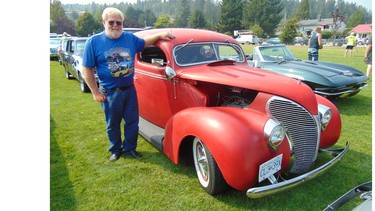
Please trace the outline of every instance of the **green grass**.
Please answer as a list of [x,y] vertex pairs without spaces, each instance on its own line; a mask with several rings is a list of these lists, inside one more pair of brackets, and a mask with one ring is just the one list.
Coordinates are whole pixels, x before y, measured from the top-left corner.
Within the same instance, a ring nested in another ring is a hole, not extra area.
[[[341,137],[336,146],[343,147],[346,142],[350,142],[350,148],[344,159],[322,176],[282,193],[259,199],[251,199],[247,198],[244,191],[231,190],[219,196],[210,196],[199,186],[193,167],[185,166],[176,166],[164,155],[159,152],[139,136],[138,150],[144,155],[142,159],[121,159],[113,163],[109,161],[108,142],[105,131],[105,125],[104,116],[99,103],[94,102],[91,95],[82,93],[76,80],[66,80],[63,68],[55,61],[50,61],[50,210],[322,210],[339,196],[354,187],[370,180],[372,175],[371,166],[372,139],[371,134],[372,112],[372,82],[356,96],[349,98],[339,99],[334,102],[341,112],[343,126]],[[320,60],[337,62],[353,66],[365,72],[366,66],[363,62],[364,48],[358,48],[358,53],[354,51],[353,57],[344,58],[344,47],[325,47],[320,53]],[[307,59],[307,47],[301,47],[293,46],[289,48],[301,59]],[[349,210],[361,201],[358,200],[342,209]],[[250,54],[252,46],[245,46],[245,52]]]

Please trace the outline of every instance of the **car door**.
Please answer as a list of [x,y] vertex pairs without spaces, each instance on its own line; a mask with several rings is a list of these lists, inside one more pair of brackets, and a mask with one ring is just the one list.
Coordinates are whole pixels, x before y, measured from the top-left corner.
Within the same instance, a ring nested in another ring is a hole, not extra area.
[[168,120],[174,114],[174,101],[175,91],[174,87],[176,82],[172,80],[168,80],[165,75],[164,71],[168,62],[166,55],[159,47],[151,47],[146,49],[142,52],[137,54],[135,64],[135,75],[134,82],[137,90],[140,114],[141,117],[159,126],[164,128]]
[[68,46],[67,57],[67,61],[68,65],[67,66],[69,73],[73,75],[76,79],[77,77],[77,75],[73,68],[75,60],[74,55],[75,50],[76,46],[76,40],[71,40],[71,41]]

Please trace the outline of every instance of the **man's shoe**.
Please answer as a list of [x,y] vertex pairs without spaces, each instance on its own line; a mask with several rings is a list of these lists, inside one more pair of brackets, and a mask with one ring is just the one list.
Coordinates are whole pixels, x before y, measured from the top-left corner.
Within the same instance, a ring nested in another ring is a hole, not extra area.
[[109,160],[113,162],[114,161],[118,160],[121,156],[121,154],[112,154],[109,159]]
[[123,153],[126,155],[129,155],[134,158],[141,158],[142,156],[140,153],[134,150],[131,151]]

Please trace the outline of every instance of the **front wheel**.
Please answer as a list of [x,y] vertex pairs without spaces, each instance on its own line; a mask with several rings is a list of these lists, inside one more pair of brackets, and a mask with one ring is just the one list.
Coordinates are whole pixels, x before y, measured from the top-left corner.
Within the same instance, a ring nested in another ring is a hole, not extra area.
[[228,185],[224,179],[216,162],[208,148],[205,146],[199,138],[195,138],[193,144],[193,155],[195,167],[199,181],[202,187],[205,191],[211,195],[219,194],[225,191],[228,187]]

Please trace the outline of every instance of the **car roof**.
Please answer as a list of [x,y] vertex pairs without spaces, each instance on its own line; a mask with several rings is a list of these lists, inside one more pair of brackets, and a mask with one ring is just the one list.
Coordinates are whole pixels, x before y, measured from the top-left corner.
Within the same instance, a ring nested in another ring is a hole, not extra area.
[[150,35],[152,35],[159,32],[168,32],[173,35],[176,37],[172,40],[175,45],[183,43],[192,42],[226,42],[237,43],[237,41],[232,37],[218,32],[207,30],[202,29],[182,28],[163,28],[159,29],[156,29],[146,30],[134,33],[138,36],[143,37]]

